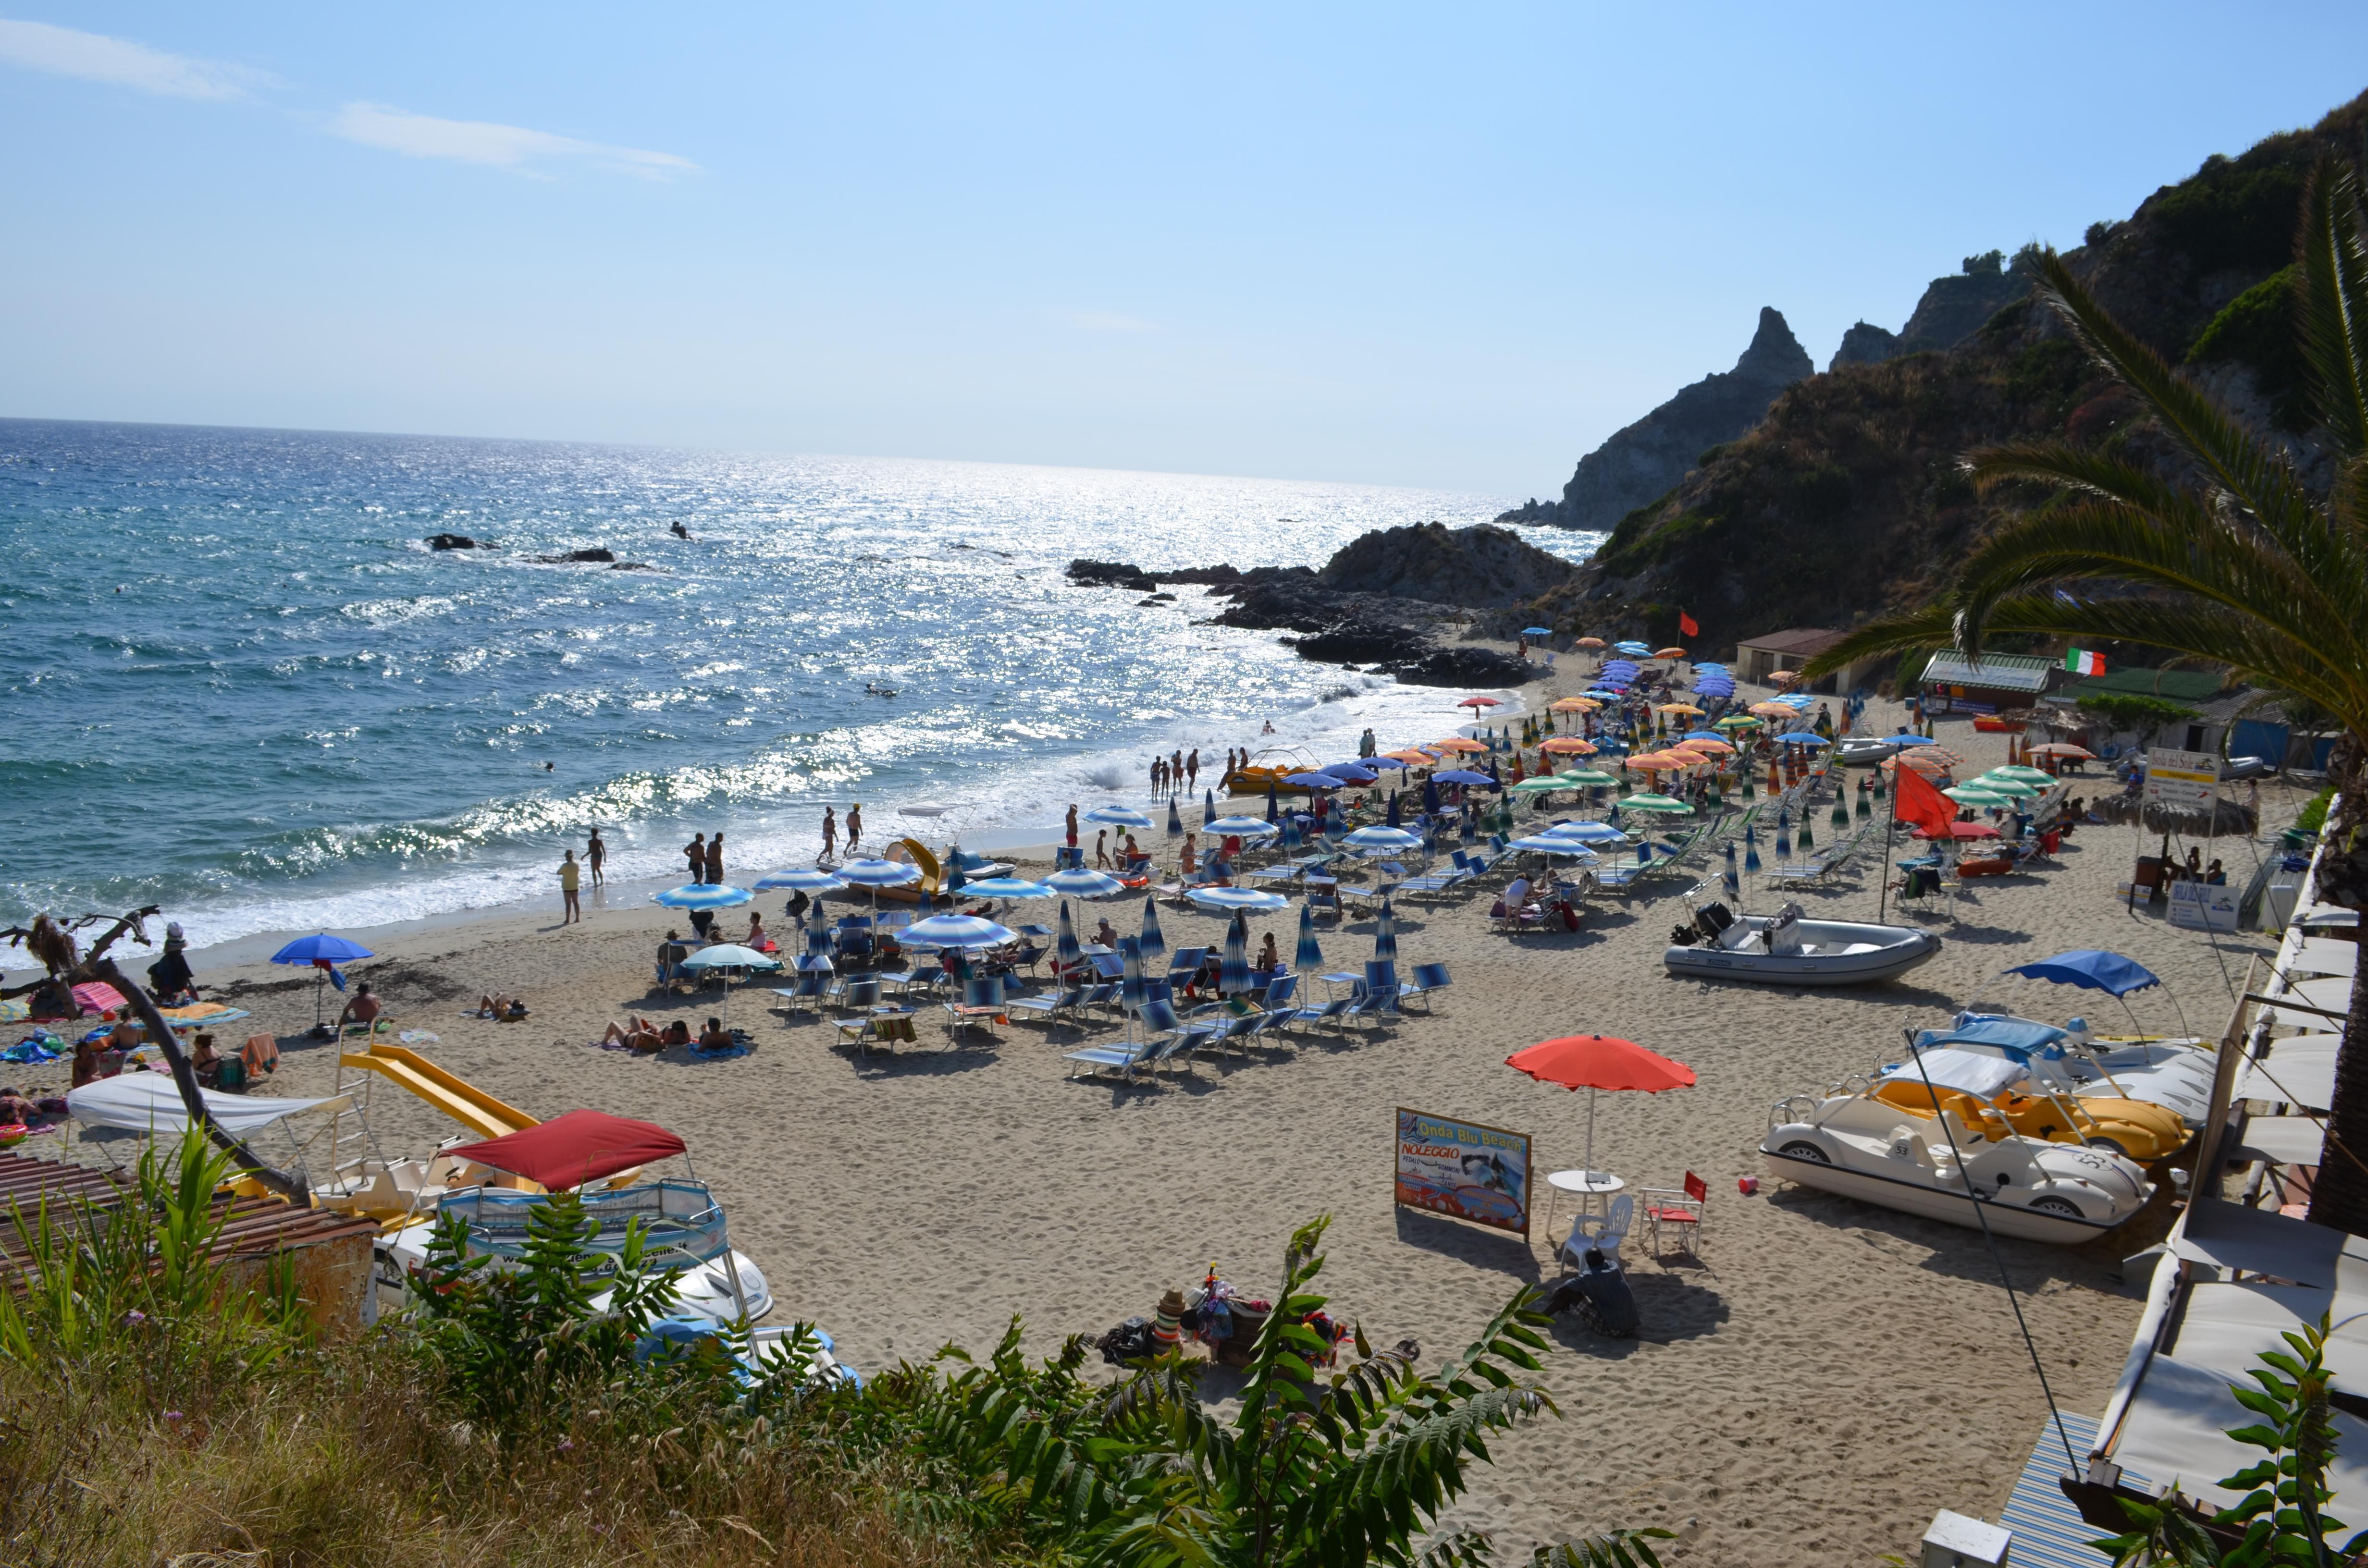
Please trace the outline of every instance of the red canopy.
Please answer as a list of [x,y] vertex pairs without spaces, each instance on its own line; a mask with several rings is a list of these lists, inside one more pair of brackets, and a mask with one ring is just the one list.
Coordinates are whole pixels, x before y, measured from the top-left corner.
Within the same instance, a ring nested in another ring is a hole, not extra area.
[[1634,1090],[1652,1092],[1695,1085],[1696,1075],[1691,1069],[1625,1040],[1589,1034],[1552,1040],[1520,1051],[1507,1059],[1507,1064],[1542,1082],[1555,1083],[1571,1089]]
[[686,1152],[686,1144],[676,1135],[650,1122],[615,1117],[596,1110],[578,1109],[536,1126],[449,1152],[457,1157],[523,1176],[556,1192]]
[[1928,828],[1918,828],[1912,836],[1921,839],[1946,837],[1960,839],[1981,839],[2000,837],[1999,830],[1987,824],[1961,821],[1949,823],[1945,833],[1936,833]]

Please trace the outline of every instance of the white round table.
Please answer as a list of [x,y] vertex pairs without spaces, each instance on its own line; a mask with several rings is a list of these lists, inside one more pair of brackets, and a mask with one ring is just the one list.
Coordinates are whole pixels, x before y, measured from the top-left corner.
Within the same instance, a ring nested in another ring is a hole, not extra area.
[[1584,1210],[1590,1210],[1597,1197],[1607,1196],[1624,1189],[1624,1180],[1611,1173],[1589,1170],[1565,1170],[1549,1173],[1544,1179],[1554,1191],[1554,1197],[1551,1199],[1546,1230],[1551,1233],[1559,1195],[1565,1191],[1574,1194]]

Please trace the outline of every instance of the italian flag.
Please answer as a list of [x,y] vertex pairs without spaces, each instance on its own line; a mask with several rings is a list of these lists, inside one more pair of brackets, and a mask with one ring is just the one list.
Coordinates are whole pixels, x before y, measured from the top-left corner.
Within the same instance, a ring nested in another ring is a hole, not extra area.
[[2095,653],[2075,649],[2067,652],[2064,664],[2065,668],[2074,674],[2084,676],[2103,676],[2106,672],[2106,664],[2102,655]]

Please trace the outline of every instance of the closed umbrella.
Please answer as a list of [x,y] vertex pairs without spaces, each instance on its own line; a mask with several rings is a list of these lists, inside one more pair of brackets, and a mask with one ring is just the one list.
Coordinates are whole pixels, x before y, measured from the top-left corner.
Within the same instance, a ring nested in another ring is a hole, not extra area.
[[1725,845],[1725,867],[1722,876],[1723,888],[1730,899],[1739,901],[1740,893],[1740,881],[1735,843],[1731,839]]
[[1745,846],[1744,868],[1748,874],[1757,874],[1762,869],[1762,863],[1757,848],[1756,830],[1747,824],[1744,835]]
[[1202,824],[1204,828],[1216,817],[1213,800],[1213,789],[1204,790],[1204,800]]
[[1162,955],[1167,950],[1157,917],[1155,898],[1147,894],[1144,901],[1141,935],[1138,941],[1138,950],[1144,955]]
[[1317,939],[1312,905],[1302,903],[1298,939],[1293,959],[1293,969],[1303,973],[1319,973],[1325,961]]
[[1401,825],[1401,812],[1398,791],[1393,789],[1388,796],[1385,817],[1385,825],[1395,829]]
[[1694,1085],[1698,1078],[1691,1069],[1627,1040],[1596,1034],[1549,1040],[1507,1057],[1507,1064],[1540,1082],[1557,1084],[1569,1089],[1588,1088],[1590,1097],[1584,1166],[1591,1170],[1596,1093],[1602,1090],[1654,1093]]
[[1253,989],[1248,959],[1248,937],[1246,915],[1237,911],[1229,925],[1221,960],[1218,989],[1222,997],[1246,994]]
[[1076,936],[1066,899],[1059,904],[1055,941],[1055,960],[1057,969],[1064,977],[1072,973],[1082,961],[1081,945]]
[[1167,830],[1169,835],[1180,835],[1184,829],[1176,796],[1171,794],[1167,802]]
[[1390,896],[1385,892],[1376,918],[1374,960],[1395,963],[1397,956],[1397,946],[1394,911]]
[[1792,852],[1790,835],[1789,811],[1781,810],[1775,831],[1774,848],[1780,858],[1788,858]]
[[1121,1005],[1131,1024],[1146,1001],[1145,977],[1140,944],[1135,939],[1121,937],[1119,943],[1121,959]]
[[1435,778],[1426,779],[1424,787],[1424,809],[1426,812],[1436,813],[1440,809],[1440,802],[1437,781]]
[[805,926],[805,944],[807,956],[828,960],[833,950],[825,910],[820,898],[809,903]]

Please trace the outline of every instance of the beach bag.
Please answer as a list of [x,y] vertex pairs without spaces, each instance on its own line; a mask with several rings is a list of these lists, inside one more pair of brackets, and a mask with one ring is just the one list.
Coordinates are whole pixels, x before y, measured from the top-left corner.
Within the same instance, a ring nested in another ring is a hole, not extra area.
[[1121,1365],[1155,1358],[1162,1349],[1150,1320],[1136,1315],[1128,1319],[1104,1335],[1097,1344],[1106,1364]]
[[215,1088],[227,1093],[244,1093],[248,1084],[248,1077],[244,1060],[239,1057],[222,1057],[217,1064]]

